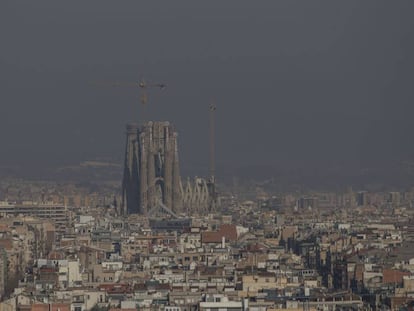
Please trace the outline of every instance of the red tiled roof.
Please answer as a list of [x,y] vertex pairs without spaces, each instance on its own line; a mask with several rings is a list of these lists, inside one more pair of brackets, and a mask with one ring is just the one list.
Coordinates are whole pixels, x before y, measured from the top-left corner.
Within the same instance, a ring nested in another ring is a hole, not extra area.
[[222,241],[222,237],[224,237],[226,242],[232,241],[236,241],[237,239],[237,230],[235,225],[227,224],[223,224],[217,232],[203,232],[201,238],[202,236],[202,242],[205,243],[221,243]]
[[12,239],[0,239],[0,246],[8,250],[11,250],[13,247],[13,243]]
[[9,231],[9,226],[6,224],[0,224],[0,231],[3,232]]
[[70,311],[70,304],[61,303],[57,303],[45,304],[40,303],[38,304],[33,304],[31,307],[31,311]]
[[48,256],[48,259],[51,260],[63,260],[65,257],[64,253],[59,251],[51,251]]
[[231,241],[236,241],[237,239],[237,229],[235,225],[229,224],[223,224],[220,228],[219,232],[223,234],[226,238],[226,240]]
[[47,304],[33,304],[31,307],[31,311],[48,311],[49,307],[49,305]]
[[219,232],[203,232],[201,237],[202,241],[202,243],[221,243],[222,239],[222,234],[221,236]]
[[411,274],[410,272],[406,271],[402,271],[391,269],[383,269],[383,282],[384,284],[393,283],[402,283],[403,281],[403,277],[406,276],[410,276]]

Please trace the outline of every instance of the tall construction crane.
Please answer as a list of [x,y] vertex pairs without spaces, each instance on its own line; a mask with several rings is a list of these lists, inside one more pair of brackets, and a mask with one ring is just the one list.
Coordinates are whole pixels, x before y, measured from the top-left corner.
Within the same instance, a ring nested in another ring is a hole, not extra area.
[[209,128],[210,126],[209,141],[210,162],[209,168],[210,180],[213,184],[215,181],[215,112],[217,108],[215,104],[211,104],[209,108],[210,116],[209,114],[210,123]]
[[147,91],[150,88],[158,88],[162,90],[166,88],[166,84],[160,83],[148,83],[144,80],[142,79],[138,82],[124,83],[120,82],[108,83],[95,83],[95,84],[103,86],[121,87],[133,87],[137,88],[137,87],[141,89],[141,94],[140,99],[142,106],[142,121],[145,121],[146,115],[146,107],[148,102],[148,98]]
[[141,103],[144,105],[146,105],[148,100],[147,93],[147,89],[150,88],[160,88],[161,90],[165,88],[166,88],[166,84],[159,83],[151,84],[146,83],[144,80],[141,80],[138,84],[142,91],[141,94]]
[[215,171],[215,118],[216,106],[213,102],[209,107],[209,136],[209,154],[210,152],[209,159],[209,174],[208,187],[210,196],[208,206],[209,212],[212,212],[216,210],[218,206],[218,200],[217,202],[218,197],[216,188]]

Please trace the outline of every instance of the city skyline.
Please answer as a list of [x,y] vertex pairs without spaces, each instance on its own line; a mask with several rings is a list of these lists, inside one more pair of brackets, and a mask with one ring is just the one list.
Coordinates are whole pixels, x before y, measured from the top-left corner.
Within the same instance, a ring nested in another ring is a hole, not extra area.
[[0,5],[0,311],[409,311],[414,310],[414,127],[414,74],[414,4],[413,0],[283,1],[259,1],[241,0],[197,2],[189,1],[156,2],[92,0],[63,2],[48,0],[31,1],[3,0]]
[[3,3],[1,32],[4,42],[1,57],[1,138],[3,149],[0,160],[3,166],[43,167],[62,166],[100,157],[108,157],[122,162],[123,139],[122,132],[125,123],[140,119],[139,90],[128,88],[104,88],[93,86],[90,82],[103,81],[135,82],[143,77],[152,82],[166,83],[168,87],[161,92],[150,91],[148,95],[148,117],[153,120],[171,120],[179,130],[182,168],[190,174],[207,174],[208,152],[208,107],[213,100],[217,106],[217,167],[233,168],[234,173],[260,165],[276,171],[280,168],[312,168],[317,171],[338,169],[346,174],[349,169],[388,167],[413,160],[412,133],[414,129],[411,121],[413,94],[411,88],[413,22],[409,13],[413,4],[405,0],[395,5],[384,1],[335,3],[279,2],[255,4],[244,2],[221,4],[218,12],[214,3],[199,5],[189,3],[163,4],[125,4],[115,7],[106,2],[61,5],[48,1],[34,4]]

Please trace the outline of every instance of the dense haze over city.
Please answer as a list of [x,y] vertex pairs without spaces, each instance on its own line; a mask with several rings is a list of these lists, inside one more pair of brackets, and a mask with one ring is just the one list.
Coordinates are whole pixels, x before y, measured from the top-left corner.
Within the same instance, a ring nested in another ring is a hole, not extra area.
[[414,109],[414,35],[414,1],[318,1],[314,0],[258,1],[40,1],[0,0],[0,311],[414,311],[414,295]]
[[413,1],[349,1],[343,2],[321,1],[211,1],[200,3],[189,1],[149,2],[125,1],[115,4],[109,1],[39,1],[33,2],[3,1],[0,5],[0,110],[1,167],[8,172],[30,169],[40,176],[46,168],[73,165],[86,160],[102,158],[121,164],[124,153],[126,121],[140,121],[140,89],[102,86],[101,82],[135,82],[143,78],[151,82],[168,84],[166,89],[148,91],[148,119],[172,121],[179,134],[180,158],[182,170],[186,175],[205,174],[208,161],[208,106],[213,101],[217,106],[216,135],[218,175],[266,178],[276,176],[306,175],[309,180],[331,176],[358,184],[361,174],[370,182],[377,177],[398,182],[412,177],[410,170],[414,152],[412,141],[413,116],[414,22],[412,17]]

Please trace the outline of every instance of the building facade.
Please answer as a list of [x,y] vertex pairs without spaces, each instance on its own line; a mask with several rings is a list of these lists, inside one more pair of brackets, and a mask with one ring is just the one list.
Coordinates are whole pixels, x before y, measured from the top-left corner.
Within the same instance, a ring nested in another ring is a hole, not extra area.
[[127,125],[127,133],[123,182],[122,187],[122,214],[145,214],[160,202],[175,212],[180,212],[182,208],[182,198],[180,188],[180,177],[178,156],[177,133],[169,122],[151,121],[141,126],[134,123]]

